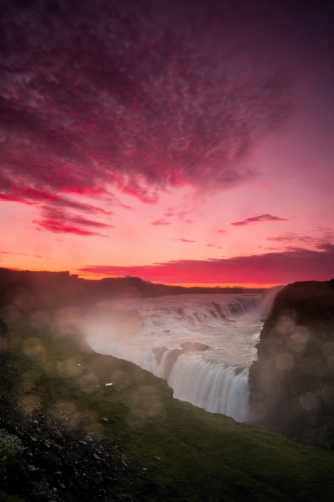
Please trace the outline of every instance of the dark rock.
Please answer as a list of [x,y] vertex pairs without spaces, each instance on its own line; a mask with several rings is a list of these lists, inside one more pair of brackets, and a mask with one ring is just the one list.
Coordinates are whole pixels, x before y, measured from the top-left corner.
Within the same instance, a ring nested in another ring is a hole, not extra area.
[[221,305],[217,303],[213,302],[212,303],[212,304],[216,311],[222,319],[226,319],[226,315],[222,312]]
[[155,355],[158,366],[160,364],[162,357],[165,351],[169,349],[165,346],[161,346],[163,347],[158,347],[153,349],[153,352]]
[[219,319],[219,317],[216,311],[212,310],[210,310],[211,315],[216,319]]
[[1,318],[0,319],[0,366],[3,366],[7,364],[9,360],[10,348],[10,340],[9,329],[5,321]]
[[291,439],[310,445],[334,449],[334,291],[331,282],[317,282],[313,281],[288,285],[277,294],[270,314],[263,327],[257,347],[258,359],[251,366],[249,379],[251,395],[251,408],[254,420],[273,431],[284,434]]
[[197,320],[199,323],[203,323],[202,322],[201,318],[200,318],[198,313],[194,312],[193,315]]
[[[234,322],[227,318],[227,316],[223,313],[221,305],[217,303],[213,302],[212,303],[212,304],[218,314],[221,319],[227,322]],[[237,307],[233,305],[230,305],[230,308],[231,312],[236,313],[240,312],[239,311]]]
[[[177,360],[179,356],[187,352],[194,351],[203,351],[207,350],[210,346],[197,342],[185,342],[181,344],[180,349],[175,349],[169,352],[166,357],[165,364],[165,371],[164,378],[168,380],[171,373],[173,367]],[[164,349],[167,350],[167,348]]]
[[164,377],[167,381],[171,373],[173,367],[176,362],[178,357],[183,353],[185,352],[184,350],[180,349],[174,349],[167,354],[165,362],[165,372]]
[[6,464],[8,491],[10,493],[23,493],[26,488],[29,484],[29,479],[28,474],[24,466],[23,462],[17,459],[9,459]]
[[10,331],[9,330],[7,323],[1,318],[0,319],[0,330],[1,334],[6,334]]
[[[32,419],[25,418],[13,412],[17,403],[13,400],[0,396],[0,427],[17,436],[21,441],[24,447],[22,456],[6,461],[7,473],[6,492],[20,496],[24,500],[53,500],[53,497],[66,501],[79,500],[93,502],[101,501],[101,481],[106,479],[111,471],[118,471],[121,476],[127,476],[131,467],[119,444],[82,427],[70,430],[67,434],[60,438],[55,435],[54,431],[66,426],[67,420],[63,415],[64,422],[60,424],[60,417],[54,420],[49,413],[38,412]],[[115,500],[113,493],[113,487],[107,485],[104,500]],[[57,493],[57,497],[51,496],[52,492]]]
[[180,345],[184,352],[193,351],[204,351],[210,348],[209,347],[209,346],[205,344],[198,342],[185,342]]
[[43,462],[44,466],[46,466],[51,469],[58,469],[61,464],[59,457],[47,452],[40,454],[40,457]]

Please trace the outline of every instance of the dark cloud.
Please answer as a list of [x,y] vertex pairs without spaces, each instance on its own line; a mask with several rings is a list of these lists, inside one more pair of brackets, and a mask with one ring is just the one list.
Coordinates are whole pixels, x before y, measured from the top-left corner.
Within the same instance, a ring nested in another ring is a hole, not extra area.
[[268,246],[259,245],[258,248],[266,251],[281,251],[282,249],[280,247]]
[[156,226],[165,226],[170,225],[170,222],[164,219],[160,219],[156,220],[152,222],[151,221],[151,225]]
[[314,280],[328,280],[334,277],[334,245],[326,244],[322,250],[294,249],[282,252],[272,252],[259,255],[243,256],[225,259],[197,260],[182,260],[145,266],[122,267],[112,266],[88,266],[80,269],[79,272],[108,276],[123,276],[127,275],[138,276],[145,280],[170,283],[218,283],[283,284],[297,281]]
[[[54,197],[52,201],[52,205],[57,208],[68,209],[76,210],[86,212],[93,214],[112,215],[113,213],[112,211],[103,209],[92,205],[79,202],[72,201],[67,199],[63,197]],[[123,205],[122,206],[127,209],[131,209],[130,207]]]
[[176,241],[180,241],[186,243],[194,243],[197,241],[185,239],[183,238],[179,239],[175,238],[171,238],[171,240]]
[[277,242],[292,242],[296,240],[297,240],[298,237],[297,234],[288,232],[282,235],[274,237],[269,237],[266,239],[272,241]]
[[[2,200],[49,206],[55,196],[53,207],[67,202],[68,209],[79,213],[90,209],[69,203],[71,195],[107,196],[112,185],[149,203],[156,203],[160,191],[169,186],[191,186],[205,190],[226,189],[251,180],[255,175],[247,163],[255,149],[270,136],[283,130],[293,108],[294,91],[292,69],[286,49],[296,31],[288,29],[285,12],[276,7],[270,13],[259,3],[254,6],[244,3],[195,2],[189,11],[189,2],[119,2],[115,1],[47,2],[41,1],[31,2],[25,10],[13,2],[5,5],[2,12],[0,50],[1,79],[0,84],[0,190]],[[43,229],[66,229],[61,222],[54,226],[45,221]],[[79,223],[84,235],[90,235]]]
[[289,232],[285,233],[285,234],[273,237],[268,237],[267,240],[275,242],[288,243],[296,243],[294,244],[302,243],[302,244],[321,249],[325,246],[334,242],[334,231],[330,228],[319,228],[315,231],[314,231],[309,235],[299,235],[295,233]]
[[207,244],[207,247],[213,247],[219,249],[224,249],[220,246],[219,246],[211,244]]
[[268,214],[258,216],[249,218],[239,222],[235,222],[231,223],[231,225],[238,226],[245,226],[251,224],[251,223],[268,222],[268,221],[273,222],[281,221],[286,222],[289,220]]
[[47,259],[51,259],[50,257],[38,255],[33,255],[24,253],[20,253],[5,251],[0,251],[0,255],[3,254],[17,256],[27,256],[31,257]]

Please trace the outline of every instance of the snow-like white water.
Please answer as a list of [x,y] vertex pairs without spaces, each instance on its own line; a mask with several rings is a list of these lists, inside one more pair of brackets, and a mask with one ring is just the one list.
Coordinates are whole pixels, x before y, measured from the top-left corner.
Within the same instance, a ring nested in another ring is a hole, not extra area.
[[[151,299],[136,299],[105,302],[101,303],[101,312],[111,312],[111,317],[98,326],[90,327],[86,333],[88,342],[95,351],[131,361],[159,377],[165,378],[174,391],[174,397],[191,403],[212,412],[225,414],[239,421],[247,421],[249,392],[248,387],[248,368],[256,356],[255,345],[259,339],[262,324],[259,318],[260,295],[216,295],[184,295],[168,296]],[[201,351],[183,351],[179,348],[184,342],[195,342],[207,345],[209,349]],[[134,309],[139,313],[142,320],[136,328],[127,324],[125,311],[129,311],[129,320]],[[126,322],[112,321],[112,313],[122,311]]]

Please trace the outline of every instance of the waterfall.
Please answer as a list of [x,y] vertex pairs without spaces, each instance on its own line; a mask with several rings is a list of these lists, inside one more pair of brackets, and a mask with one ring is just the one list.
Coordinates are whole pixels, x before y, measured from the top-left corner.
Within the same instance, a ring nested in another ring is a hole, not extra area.
[[189,402],[210,412],[224,414],[233,418],[237,421],[242,422],[247,421],[248,417],[248,402],[249,398],[248,381],[248,368],[244,369],[240,372],[234,367],[230,367],[224,368],[224,365],[213,364],[200,358],[195,358],[189,357],[185,354],[180,356],[174,366],[168,381],[169,384],[174,391],[174,397],[181,400]]
[[141,350],[135,347],[127,346],[114,340],[109,340],[109,344],[103,343],[103,348],[96,342],[91,343],[92,348],[98,352],[109,353],[118,358],[128,360],[159,377],[166,378],[168,384],[173,390],[173,397],[180,400],[189,402],[210,412],[224,414],[233,418],[237,421],[243,422],[248,420],[248,402],[249,398],[248,379],[248,368],[241,369],[236,367],[224,367],[224,365],[203,359],[200,354],[192,352],[180,353],[172,366],[168,361],[168,357],[177,351],[165,349],[159,364],[153,350]]
[[[164,378],[172,389],[174,398],[189,402],[210,412],[225,414],[240,422],[248,421],[248,403],[249,399],[248,376],[248,368],[256,355],[255,345],[258,341],[261,325],[258,314],[259,296],[234,295],[234,297],[223,295],[179,295],[174,297],[133,300],[128,304],[114,302],[105,304],[104,308],[109,310],[111,318],[102,324],[91,326],[87,331],[87,341],[96,352],[108,354],[130,361],[159,377]],[[136,331],[129,331],[128,324],[120,322],[120,309],[123,313],[130,309],[136,309],[140,323]]]

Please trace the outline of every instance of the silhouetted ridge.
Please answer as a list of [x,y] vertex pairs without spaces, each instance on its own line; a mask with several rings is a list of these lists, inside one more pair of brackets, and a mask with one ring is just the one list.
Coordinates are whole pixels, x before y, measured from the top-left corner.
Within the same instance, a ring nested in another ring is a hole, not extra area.
[[43,271],[39,272],[31,271],[22,271],[0,268],[0,307],[9,304],[13,304],[22,311],[27,311],[31,309],[52,309],[65,307],[70,305],[86,309],[100,301],[117,298],[141,298],[158,297],[167,295],[188,294],[208,294],[262,293],[263,289],[224,288],[184,287],[150,283],[138,277],[110,278],[103,278],[99,280],[88,280],[80,278],[76,275],[70,275],[69,271],[55,272]]

